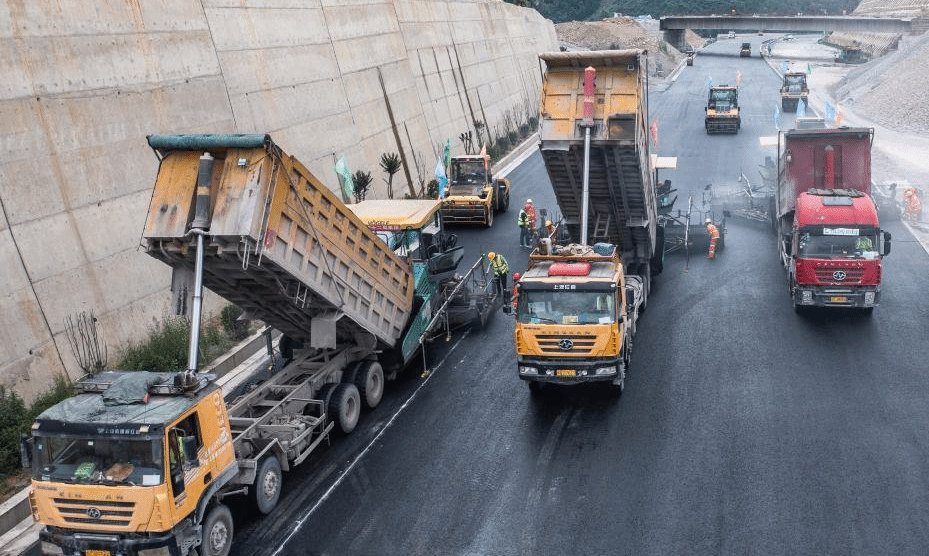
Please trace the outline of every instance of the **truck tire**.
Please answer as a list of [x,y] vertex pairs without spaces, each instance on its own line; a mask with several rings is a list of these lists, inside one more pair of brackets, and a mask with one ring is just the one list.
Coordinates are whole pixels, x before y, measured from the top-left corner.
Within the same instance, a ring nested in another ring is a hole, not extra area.
[[254,484],[252,488],[252,498],[256,507],[261,514],[266,515],[270,513],[276,506],[280,497],[282,485],[282,472],[280,463],[276,456],[272,454],[267,454],[259,463]]
[[371,409],[377,407],[382,399],[385,385],[385,381],[382,366],[376,361],[364,361],[356,372],[354,379],[354,383],[365,406]]
[[650,262],[652,274],[655,275],[661,274],[663,270],[665,238],[665,231],[663,226],[658,226],[656,232],[655,252]]
[[497,189],[497,200],[496,207],[499,212],[504,213],[508,210],[510,200],[509,197],[509,192],[505,188],[498,186]]
[[344,434],[348,434],[352,432],[356,426],[360,417],[361,403],[360,395],[357,387],[353,384],[341,383],[336,385],[328,404],[328,410],[329,418],[335,422]]
[[199,553],[203,556],[229,556],[233,535],[233,522],[231,513],[227,506],[218,503],[209,511],[203,524],[202,537],[202,542]]
[[488,208],[485,214],[485,227],[490,229],[493,225],[495,209],[492,206]]
[[[326,383],[319,388],[312,398],[321,401],[321,412],[319,406],[316,404],[311,404],[307,405],[303,413],[317,417],[322,417],[323,412],[329,413],[330,402],[331,402],[337,383]],[[329,415],[331,420],[332,414]]]

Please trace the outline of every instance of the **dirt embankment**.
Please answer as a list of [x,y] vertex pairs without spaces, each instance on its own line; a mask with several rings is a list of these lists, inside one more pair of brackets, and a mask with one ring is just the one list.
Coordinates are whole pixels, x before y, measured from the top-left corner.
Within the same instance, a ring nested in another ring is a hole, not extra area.
[[[626,49],[635,48],[649,50],[653,72],[661,68],[667,75],[683,57],[679,51],[660,38],[660,32],[647,29],[632,18],[617,17],[593,22],[574,21],[556,24],[555,29],[559,40],[563,45],[594,50]],[[684,39],[695,48],[702,47],[704,40],[689,30]]]

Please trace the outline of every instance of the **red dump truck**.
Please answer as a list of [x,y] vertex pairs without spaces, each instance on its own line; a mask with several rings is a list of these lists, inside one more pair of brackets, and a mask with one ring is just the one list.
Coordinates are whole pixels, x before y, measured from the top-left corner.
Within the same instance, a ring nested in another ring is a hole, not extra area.
[[891,234],[880,229],[877,207],[871,195],[871,149],[874,130],[870,128],[844,128],[793,130],[779,133],[778,176],[776,191],[776,225],[780,257],[788,273],[790,295],[797,312],[808,306],[857,308],[869,315],[880,301],[882,274],[882,258],[890,252]]

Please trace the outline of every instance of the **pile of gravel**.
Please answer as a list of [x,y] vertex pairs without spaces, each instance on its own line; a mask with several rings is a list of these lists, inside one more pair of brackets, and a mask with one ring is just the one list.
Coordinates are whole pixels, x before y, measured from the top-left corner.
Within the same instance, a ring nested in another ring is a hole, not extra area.
[[929,73],[926,69],[929,58],[929,33],[914,37],[906,36],[901,42],[898,50],[852,70],[836,87],[835,96],[841,104],[883,126],[901,131],[926,134],[929,129]]

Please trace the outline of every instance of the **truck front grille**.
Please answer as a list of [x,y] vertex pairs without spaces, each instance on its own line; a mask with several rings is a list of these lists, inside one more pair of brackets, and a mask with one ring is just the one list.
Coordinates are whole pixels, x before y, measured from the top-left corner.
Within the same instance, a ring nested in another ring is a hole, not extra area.
[[[861,283],[864,272],[864,269],[844,268],[840,269],[832,268],[826,268],[816,267],[815,272],[817,283],[822,284],[845,285],[856,285]],[[841,280],[836,279],[835,272],[843,272],[845,277]]]
[[118,526],[129,526],[135,506],[135,502],[119,501],[89,500],[82,500],[62,498],[54,498],[55,506],[65,522],[75,524],[82,524]]
[[596,344],[597,338],[595,335],[579,335],[575,336],[559,335],[540,335],[536,337],[540,350],[546,354],[571,356],[584,355],[591,353]]

